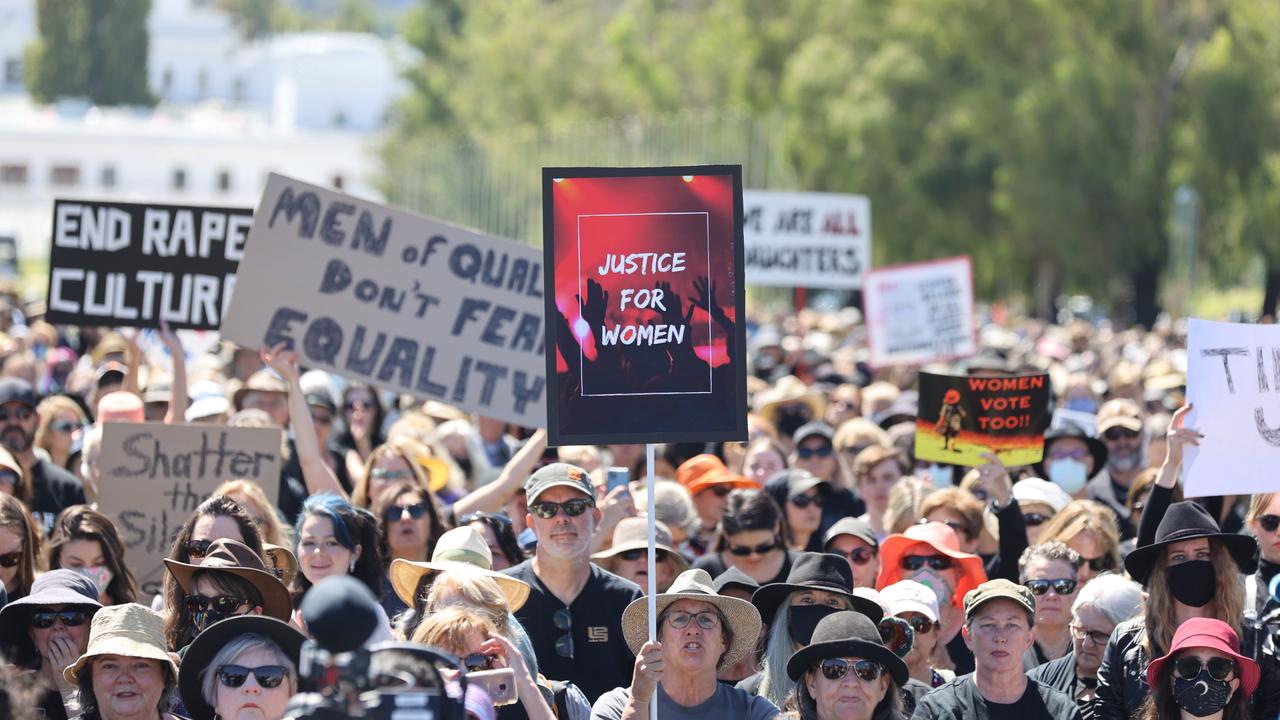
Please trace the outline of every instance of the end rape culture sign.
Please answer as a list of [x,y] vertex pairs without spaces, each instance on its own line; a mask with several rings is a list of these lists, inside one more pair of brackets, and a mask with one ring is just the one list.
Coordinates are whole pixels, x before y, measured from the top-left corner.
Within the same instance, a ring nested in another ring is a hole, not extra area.
[[162,320],[174,328],[217,329],[230,300],[252,217],[252,209],[178,206],[68,200],[55,200],[50,254],[47,320],[51,322],[78,325],[159,327]]
[[870,202],[866,196],[848,194],[785,192],[752,190],[743,192],[746,283],[754,285],[846,289],[861,289],[863,272],[871,268],[871,227]]
[[530,427],[542,426],[546,419],[541,252],[533,248],[272,174],[268,181],[250,235],[252,240],[239,269],[236,293],[221,329],[224,337],[250,349],[287,342],[299,351],[302,363],[400,392],[447,402],[484,415]]

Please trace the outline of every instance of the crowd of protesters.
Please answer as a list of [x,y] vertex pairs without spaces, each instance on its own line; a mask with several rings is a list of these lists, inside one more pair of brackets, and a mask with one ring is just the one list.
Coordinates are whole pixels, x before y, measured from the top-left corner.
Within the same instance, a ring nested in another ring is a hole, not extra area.
[[[981,332],[981,355],[924,369],[955,374],[1050,373],[1056,408],[1074,411],[1046,434],[1041,464],[1007,468],[992,454],[975,469],[915,459],[916,368],[868,369],[857,311],[806,312],[748,323],[750,409],[745,443],[661,445],[651,469],[639,444],[548,448],[544,430],[518,427],[302,367],[288,348],[236,348],[204,333],[59,328],[15,311],[0,346],[0,715],[15,718],[278,720],[307,684],[299,657],[309,633],[299,607],[315,589],[344,576],[378,600],[366,647],[389,641],[425,644],[457,657],[457,675],[506,668],[515,687],[510,698],[468,690],[458,698],[473,718],[591,718],[698,717],[890,720],[910,718],[1275,718],[1280,715],[1279,604],[1270,587],[1280,568],[1280,494],[1182,500],[1178,473],[1184,451],[1215,431],[1185,425],[1185,336],[1173,322],[1148,331],[1115,329],[1105,322],[988,324]],[[97,503],[129,477],[105,477],[99,468],[105,424],[142,421],[280,428],[282,460],[278,485],[270,489],[231,475],[180,524],[166,555],[163,586],[144,592],[119,528]],[[648,514],[658,520],[654,578],[649,578]],[[657,636],[649,640],[646,589],[655,583]],[[623,468],[631,482],[609,487],[609,468]],[[645,507],[648,471],[656,476],[653,507]]]

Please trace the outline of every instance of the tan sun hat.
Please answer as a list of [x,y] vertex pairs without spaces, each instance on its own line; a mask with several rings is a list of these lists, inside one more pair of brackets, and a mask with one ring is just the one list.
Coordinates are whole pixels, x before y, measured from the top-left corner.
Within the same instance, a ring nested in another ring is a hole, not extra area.
[[[625,551],[647,549],[647,521],[645,517],[636,516],[624,518],[617,523],[612,538],[612,545],[607,549],[593,554],[591,558],[598,561],[611,559]],[[668,526],[660,521],[655,521],[655,548],[668,558],[678,572],[684,572],[689,566],[684,557],[672,547],[672,540]]]
[[240,542],[227,538],[220,538],[212,542],[200,563],[184,563],[166,558],[162,561],[187,596],[196,594],[194,579],[196,573],[201,571],[226,573],[238,577],[251,584],[261,596],[264,614],[288,622],[291,617],[293,609],[291,596],[283,580],[277,576],[252,549]]
[[[749,602],[736,598],[716,594],[710,575],[703,569],[692,569],[679,574],[666,593],[658,594],[655,598],[655,610],[660,616],[668,606],[679,600],[685,599],[708,603],[717,607],[724,616],[733,632],[733,642],[719,662],[718,668],[730,667],[755,647],[761,628],[761,619],[758,610]],[[624,611],[622,618],[622,627],[625,639],[632,652],[636,653],[648,638],[648,598],[642,597],[631,602]]]
[[391,563],[389,575],[392,586],[398,597],[409,607],[414,607],[414,596],[421,578],[428,573],[460,570],[480,574],[495,581],[504,594],[510,611],[514,613],[525,604],[530,594],[530,586],[519,579],[492,570],[492,553],[484,539],[476,529],[468,525],[445,532],[437,542],[430,562],[418,562],[396,559]]
[[79,671],[96,656],[110,655],[158,660],[167,666],[175,683],[178,676],[178,667],[167,647],[162,616],[146,607],[135,603],[104,607],[96,612],[92,620],[86,652],[62,672],[64,678],[73,685],[77,684]]

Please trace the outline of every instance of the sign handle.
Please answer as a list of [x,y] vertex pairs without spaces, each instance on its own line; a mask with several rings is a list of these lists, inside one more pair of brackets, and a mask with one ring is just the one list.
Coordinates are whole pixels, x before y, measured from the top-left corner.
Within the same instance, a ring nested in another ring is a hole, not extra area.
[[[646,444],[646,492],[647,544],[648,548],[647,559],[647,592],[648,638],[651,642],[657,640],[656,595],[656,523],[655,500],[655,444]],[[656,687],[650,706],[650,720],[657,720],[658,693]]]

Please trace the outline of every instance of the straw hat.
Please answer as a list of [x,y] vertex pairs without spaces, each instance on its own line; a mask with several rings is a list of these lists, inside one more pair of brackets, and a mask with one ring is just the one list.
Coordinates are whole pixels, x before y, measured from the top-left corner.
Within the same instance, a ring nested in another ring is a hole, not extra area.
[[758,413],[770,422],[776,425],[776,412],[779,405],[795,402],[809,406],[811,419],[819,419],[824,416],[825,402],[821,394],[807,386],[797,377],[789,375],[778,379],[773,387],[757,395],[756,399],[759,404]]
[[287,395],[288,389],[286,382],[271,370],[265,368],[255,372],[246,380],[245,384],[234,392],[232,399],[232,405],[237,410],[243,409],[245,396],[251,392],[274,393]]
[[298,561],[296,556],[290,548],[263,542],[263,549],[267,560],[270,564],[273,572],[286,587],[290,586],[298,571]]
[[[674,602],[685,599],[708,603],[717,607],[724,616],[733,632],[733,642],[719,662],[719,668],[731,666],[755,647],[761,628],[760,614],[752,604],[744,600],[716,594],[710,575],[703,569],[691,569],[680,574],[665,593],[659,594],[654,598],[656,611],[659,615]],[[640,597],[629,604],[624,611],[622,618],[622,627],[625,640],[632,652],[636,653],[648,638],[648,598]]]
[[73,685],[77,683],[80,670],[96,656],[110,655],[158,660],[169,669],[175,682],[178,676],[178,667],[173,657],[167,650],[164,628],[164,619],[157,613],[135,602],[102,608],[95,613],[91,625],[87,648],[84,654],[63,671],[64,678]]
[[[624,518],[620,520],[614,530],[611,547],[591,555],[592,560],[608,560],[628,550],[647,549],[647,518],[638,516]],[[665,523],[655,520],[655,548],[667,557],[679,572],[684,572],[689,567],[686,559],[672,547],[672,541],[669,529]]]
[[260,556],[247,546],[235,540],[220,538],[211,543],[201,563],[184,563],[166,558],[163,562],[186,595],[196,594],[193,579],[197,571],[210,571],[227,573],[241,578],[257,589],[263,600],[263,611],[266,615],[285,621],[290,620],[293,608],[291,597],[286,586],[265,564]]
[[484,539],[474,528],[468,525],[450,530],[442,535],[437,542],[430,562],[418,562],[396,559],[390,565],[389,578],[396,595],[409,607],[414,607],[414,596],[420,580],[424,575],[434,572],[459,571],[477,573],[495,581],[506,598],[510,611],[514,613],[526,603],[530,593],[529,585],[518,579],[492,570],[492,553]]

